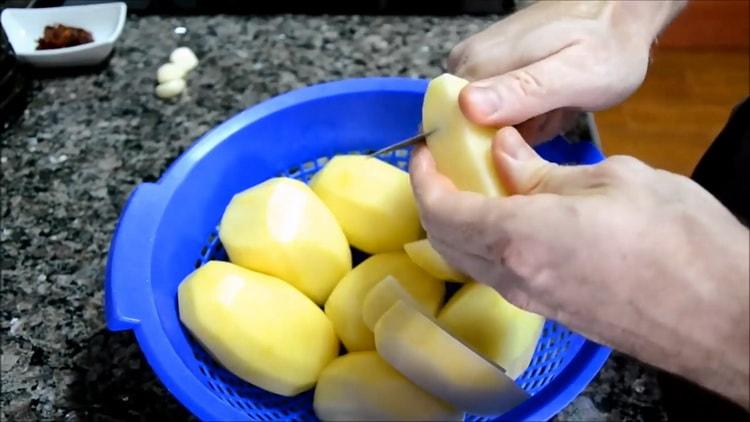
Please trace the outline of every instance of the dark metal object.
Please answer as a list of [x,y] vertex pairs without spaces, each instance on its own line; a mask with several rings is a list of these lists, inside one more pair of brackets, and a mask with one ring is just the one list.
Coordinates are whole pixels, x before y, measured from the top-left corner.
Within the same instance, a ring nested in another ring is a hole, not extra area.
[[424,133],[420,133],[412,137],[407,139],[390,145],[374,152],[368,155],[368,156],[372,157],[386,153],[413,145],[425,140],[430,135],[436,131],[434,130]]

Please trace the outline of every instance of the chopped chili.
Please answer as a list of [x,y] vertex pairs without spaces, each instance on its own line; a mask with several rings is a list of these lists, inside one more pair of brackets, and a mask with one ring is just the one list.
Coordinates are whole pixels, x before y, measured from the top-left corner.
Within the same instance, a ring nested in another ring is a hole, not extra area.
[[91,33],[85,30],[80,28],[57,24],[57,25],[45,27],[43,37],[38,39],[37,50],[43,50],[70,47],[87,43],[93,42],[93,37]]

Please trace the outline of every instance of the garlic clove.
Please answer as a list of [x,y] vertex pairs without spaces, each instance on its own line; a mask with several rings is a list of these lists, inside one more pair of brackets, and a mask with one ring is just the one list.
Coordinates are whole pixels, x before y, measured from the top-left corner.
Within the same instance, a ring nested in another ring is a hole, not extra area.
[[184,79],[175,79],[162,83],[156,86],[155,90],[155,94],[160,98],[169,98],[174,97],[180,94],[186,88],[186,84]]
[[159,67],[157,71],[157,81],[161,84],[169,81],[183,78],[187,72],[187,70],[185,67],[172,63],[166,63]]
[[198,59],[194,53],[190,48],[186,47],[179,47],[173,51],[170,55],[170,60],[171,62],[184,68],[188,71],[192,70],[194,68],[198,65]]

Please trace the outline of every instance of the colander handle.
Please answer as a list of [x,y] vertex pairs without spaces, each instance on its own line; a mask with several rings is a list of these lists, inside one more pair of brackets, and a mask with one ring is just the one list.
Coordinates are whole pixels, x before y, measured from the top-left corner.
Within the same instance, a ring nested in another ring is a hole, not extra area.
[[105,285],[105,311],[107,327],[113,331],[118,331],[132,329],[139,324],[147,306],[153,306],[147,299],[147,290],[151,283],[151,253],[159,222],[157,216],[162,215],[162,210],[166,205],[167,201],[164,195],[160,195],[160,185],[151,183],[142,183],[131,193],[114,233],[108,257]]

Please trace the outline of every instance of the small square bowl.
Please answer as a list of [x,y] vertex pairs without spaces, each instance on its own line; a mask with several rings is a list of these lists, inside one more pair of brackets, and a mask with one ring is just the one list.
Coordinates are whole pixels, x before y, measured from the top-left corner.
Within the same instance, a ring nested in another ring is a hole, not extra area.
[[[0,16],[0,21],[10,43],[19,61],[25,62],[38,67],[63,67],[96,65],[106,59],[123,29],[128,6],[122,2],[87,5],[23,9],[15,8],[5,9]],[[85,29],[92,34],[93,42],[70,47],[45,50],[36,50],[37,40],[43,36],[45,26],[61,24]]]

